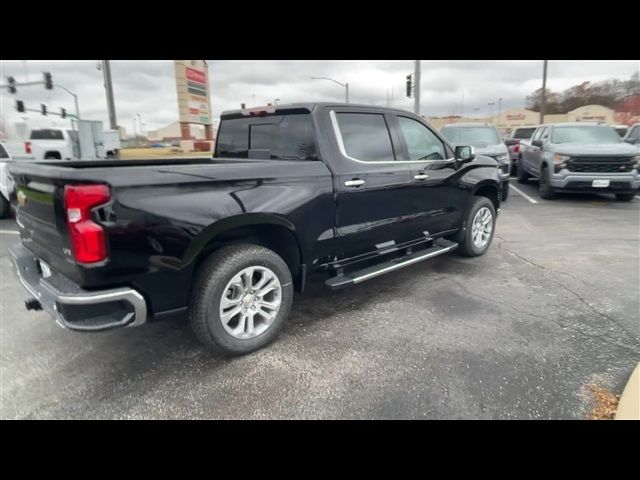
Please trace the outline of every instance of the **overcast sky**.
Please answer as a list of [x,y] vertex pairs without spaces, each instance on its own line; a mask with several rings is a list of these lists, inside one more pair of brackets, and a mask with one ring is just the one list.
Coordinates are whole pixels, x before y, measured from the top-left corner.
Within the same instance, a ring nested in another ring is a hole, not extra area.
[[[310,76],[326,76],[350,84],[350,102],[385,105],[393,89],[393,106],[413,110],[413,100],[405,97],[405,78],[414,68],[413,61],[208,61],[213,114],[216,119],[223,110],[239,108],[241,103],[260,106],[279,98],[279,103],[306,101],[344,101],[344,88],[327,80],[311,80]],[[458,114],[473,115],[476,107],[479,115],[489,115],[489,102],[496,102],[502,96],[502,108],[522,107],[528,94],[541,86],[542,61],[422,61],[421,113],[426,116]],[[112,75],[118,123],[131,133],[133,117],[139,112],[148,130],[164,126],[178,119],[177,102],[173,61],[112,61]],[[11,75],[18,81],[41,80],[43,71],[50,71],[55,82],[78,94],[81,117],[100,120],[108,127],[108,118],[102,72],[96,69],[97,61],[0,61],[2,83]],[[548,65],[548,88],[557,91],[584,81],[594,82],[611,78],[627,79],[640,68],[640,61],[554,61]],[[74,111],[72,96],[60,90],[48,90],[38,86],[20,88],[15,96],[3,89],[0,107],[3,119],[15,118],[15,99],[24,100],[28,108],[39,108],[39,103],[46,103],[53,112],[64,106],[70,113]]]

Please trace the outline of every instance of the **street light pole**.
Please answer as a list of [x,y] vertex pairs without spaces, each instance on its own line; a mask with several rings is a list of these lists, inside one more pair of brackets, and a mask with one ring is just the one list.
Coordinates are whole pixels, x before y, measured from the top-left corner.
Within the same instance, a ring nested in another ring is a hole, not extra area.
[[342,83],[334,79],[327,77],[309,77],[312,79],[323,79],[331,81],[345,87],[345,97],[346,103],[349,103],[349,86],[348,82],[346,83]]
[[546,90],[547,68],[547,60],[544,60],[543,69],[543,82],[541,95],[540,110],[540,115],[539,124],[543,124],[544,122],[545,111],[546,103]]
[[111,76],[110,65],[109,60],[102,60],[102,69],[104,77],[105,86],[107,98],[107,104],[108,108],[110,125],[110,129],[117,130],[117,123],[112,83]]
[[421,73],[421,65],[420,60],[415,60],[414,81],[415,82],[414,89],[414,111],[416,115],[420,115],[420,95]]

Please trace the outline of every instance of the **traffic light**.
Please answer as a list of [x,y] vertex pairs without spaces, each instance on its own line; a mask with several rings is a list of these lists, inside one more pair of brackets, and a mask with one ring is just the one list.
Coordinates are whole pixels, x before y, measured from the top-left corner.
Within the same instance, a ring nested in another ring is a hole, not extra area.
[[61,108],[61,113],[60,115],[62,119],[66,118],[66,110],[65,108]]
[[19,112],[25,112],[25,109],[24,102],[19,100],[16,100],[16,110]]
[[8,76],[10,77],[7,77],[9,85],[9,91],[11,94],[15,94],[17,92],[15,84],[16,84],[15,78],[12,76]]
[[52,77],[50,73],[51,72],[43,72],[45,84],[45,88],[50,90],[53,89]]
[[412,97],[412,74],[406,76],[406,96],[410,98]]
[[45,104],[41,104],[41,111],[42,115],[47,115],[47,108]]

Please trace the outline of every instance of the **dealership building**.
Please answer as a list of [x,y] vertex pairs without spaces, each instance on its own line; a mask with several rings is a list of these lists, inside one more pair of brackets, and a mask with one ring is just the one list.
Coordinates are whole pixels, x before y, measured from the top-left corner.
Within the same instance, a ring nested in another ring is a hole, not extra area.
[[[427,120],[430,124],[439,129],[445,124],[456,123],[489,123],[494,124],[500,131],[509,132],[517,127],[536,126],[540,123],[540,113],[522,108],[513,108],[501,112],[497,115],[490,117],[464,117],[458,116],[436,117],[428,117]],[[587,105],[573,110],[564,114],[549,114],[544,116],[544,123],[589,122],[602,122],[610,124],[615,124],[615,116],[616,112],[612,109],[599,105]]]

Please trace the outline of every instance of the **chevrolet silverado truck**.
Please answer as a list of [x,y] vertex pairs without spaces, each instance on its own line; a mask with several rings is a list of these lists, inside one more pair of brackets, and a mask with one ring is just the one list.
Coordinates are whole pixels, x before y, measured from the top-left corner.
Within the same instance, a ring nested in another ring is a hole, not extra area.
[[465,256],[484,255],[493,239],[500,202],[498,170],[494,159],[477,156],[469,145],[454,147],[422,118],[406,111],[352,104],[307,103],[223,112],[213,158],[16,163],[10,169],[17,191],[16,217],[22,242],[10,250],[10,259],[17,277],[27,291],[26,308],[46,311],[62,326],[72,330],[93,331],[135,326],[173,316],[187,316],[197,337],[207,346],[224,354],[244,354],[263,346],[275,338],[289,313],[294,290],[302,291],[310,274],[323,275],[328,289],[347,287],[456,249]]
[[511,171],[511,162],[508,148],[497,129],[494,125],[485,123],[456,123],[444,125],[440,130],[443,136],[449,140],[453,145],[466,145],[473,146],[477,154],[487,156],[492,158],[497,162],[498,174],[501,180],[501,201],[507,201],[509,190],[509,179]]
[[521,159],[518,165],[518,181],[525,184],[530,177],[539,177],[539,195],[545,199],[554,199],[557,191],[570,192],[579,192],[614,193],[619,201],[631,201],[640,190],[640,156],[637,148],[624,142],[612,126],[593,123],[580,122],[576,123],[546,124],[538,126],[529,144],[523,144],[521,151]]

